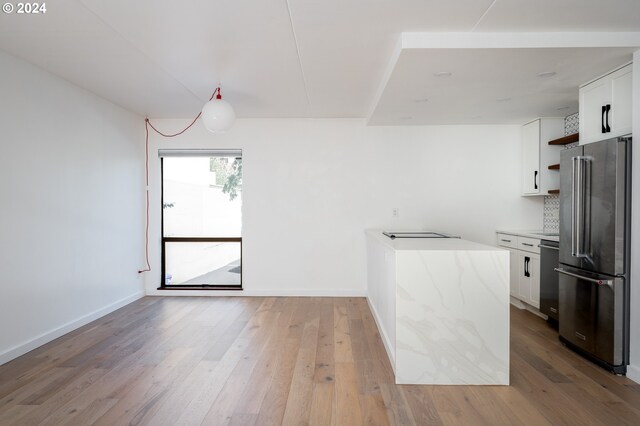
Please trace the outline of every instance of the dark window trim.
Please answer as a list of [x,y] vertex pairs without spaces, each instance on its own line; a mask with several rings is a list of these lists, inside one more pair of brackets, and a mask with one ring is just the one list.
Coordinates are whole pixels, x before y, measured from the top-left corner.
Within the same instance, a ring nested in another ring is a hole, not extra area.
[[164,158],[160,156],[160,178],[161,200],[160,204],[161,212],[161,271],[161,277],[160,290],[165,286],[166,279],[165,250],[164,237],[165,239],[164,230]]
[[211,285],[204,284],[200,285],[168,285],[162,286],[157,288],[157,290],[215,290],[220,291],[225,290],[240,291],[244,289],[240,286]]
[[163,237],[163,242],[241,242],[243,238],[239,237]]
[[[243,280],[243,276],[242,272],[243,266],[243,250],[242,237],[165,237],[164,232],[164,170],[163,157],[160,158],[161,182],[161,201],[160,205],[161,209],[161,283],[157,290],[243,290],[242,284]],[[192,242],[239,242],[241,251],[240,260],[240,285],[235,285],[200,284],[190,285],[165,285],[166,269],[166,242],[172,243],[181,242],[189,243]]]

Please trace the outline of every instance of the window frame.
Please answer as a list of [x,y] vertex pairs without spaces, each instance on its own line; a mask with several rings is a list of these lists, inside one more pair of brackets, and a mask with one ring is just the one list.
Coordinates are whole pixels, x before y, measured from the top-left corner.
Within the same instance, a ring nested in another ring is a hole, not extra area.
[[[161,221],[161,269],[160,286],[157,290],[243,290],[243,250],[242,237],[166,237],[164,234],[164,159],[161,155],[160,160],[160,199]],[[196,284],[192,285],[166,284],[166,243],[177,243],[183,242],[187,243],[200,242],[236,242],[240,243],[240,283],[237,285],[211,284]]]

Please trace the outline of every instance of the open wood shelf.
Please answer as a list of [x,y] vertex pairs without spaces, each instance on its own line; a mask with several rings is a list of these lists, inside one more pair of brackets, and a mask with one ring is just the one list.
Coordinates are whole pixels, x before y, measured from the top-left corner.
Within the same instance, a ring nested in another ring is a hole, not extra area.
[[548,194],[559,194],[560,192],[560,190],[558,189],[552,189],[554,190],[550,190],[549,189]]
[[579,141],[579,133],[575,133],[564,137],[552,140],[547,143],[550,145],[565,145]]
[[560,168],[560,164],[552,164],[554,165],[549,165],[548,168],[550,170],[559,170]]

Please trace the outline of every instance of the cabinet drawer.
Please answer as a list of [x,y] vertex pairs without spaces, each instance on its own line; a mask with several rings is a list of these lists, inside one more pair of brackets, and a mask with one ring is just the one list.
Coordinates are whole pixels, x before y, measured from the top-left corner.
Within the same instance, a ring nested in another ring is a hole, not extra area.
[[503,247],[514,248],[518,248],[518,242],[517,244],[518,237],[512,235],[499,233],[497,234],[498,238],[498,245]]
[[524,237],[518,237],[517,239],[518,243],[517,248],[520,250],[529,252],[534,253],[540,253],[540,249],[539,247],[540,241],[539,239]]

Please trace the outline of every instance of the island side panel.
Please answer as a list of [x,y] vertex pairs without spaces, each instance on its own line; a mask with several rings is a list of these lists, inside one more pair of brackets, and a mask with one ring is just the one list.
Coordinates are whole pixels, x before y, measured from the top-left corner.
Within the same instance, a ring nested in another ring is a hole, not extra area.
[[396,384],[440,384],[509,385],[509,252],[501,250],[463,251],[450,250],[444,251],[397,251],[396,338]]
[[396,321],[396,254],[394,249],[381,243],[367,234],[367,264],[368,302],[388,355],[391,364],[395,373]]

